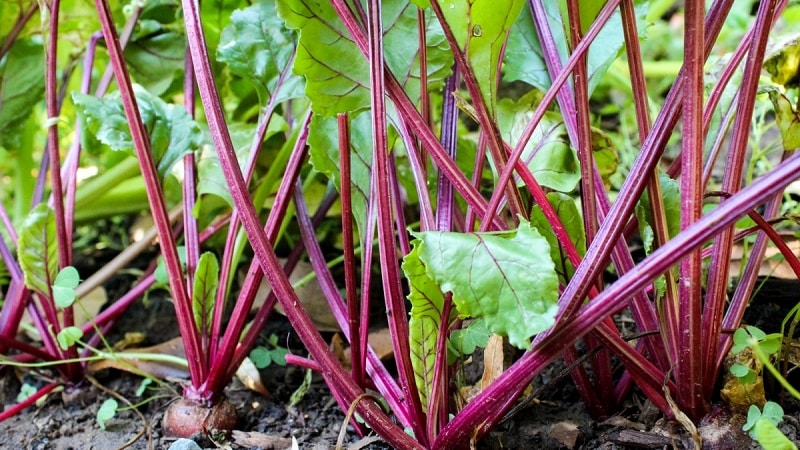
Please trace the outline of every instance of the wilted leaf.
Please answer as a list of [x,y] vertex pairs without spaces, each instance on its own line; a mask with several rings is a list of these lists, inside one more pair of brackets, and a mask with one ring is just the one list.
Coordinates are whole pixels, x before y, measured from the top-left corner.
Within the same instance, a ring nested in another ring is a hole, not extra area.
[[18,248],[18,255],[20,266],[24,274],[25,285],[30,289],[49,297],[50,288],[58,273],[59,268],[55,216],[52,209],[43,203],[39,203],[28,215],[25,219],[19,233]]
[[444,299],[443,294],[434,280],[427,275],[425,268],[419,258],[419,250],[421,241],[415,240],[413,250],[403,259],[402,268],[410,286],[410,292],[408,298],[411,303],[409,326],[409,333],[411,360],[416,382],[423,408],[427,408],[427,400],[432,388],[437,350],[437,340],[440,329],[443,325],[441,315]]
[[277,95],[278,102],[303,95],[302,80],[297,76],[287,73],[284,81],[278,92],[274,92],[282,72],[289,72],[288,66],[295,51],[295,39],[292,33],[286,29],[278,16],[274,2],[262,1],[254,4],[247,8],[234,11],[231,17],[231,22],[222,32],[220,44],[217,48],[217,60],[226,63],[232,73],[249,79],[254,82],[261,97],[261,103],[265,105],[270,96]]
[[774,50],[765,58],[764,65],[764,69],[768,72],[775,83],[782,85],[787,88],[797,87],[800,80],[798,76],[798,72],[800,68],[800,37],[796,37],[787,41]]
[[515,233],[483,233],[469,234],[449,232],[430,232],[414,233],[415,237],[423,242],[419,246],[420,257],[429,276],[437,282],[443,292],[453,291],[453,300],[461,317],[484,317],[488,329],[497,334],[508,337],[511,344],[519,348],[528,348],[530,337],[551,327],[554,323],[558,297],[558,281],[546,239],[527,223],[523,221]]
[[[328,1],[314,0],[277,0],[277,11],[287,26],[300,31],[299,44],[293,71],[306,79],[306,96],[311,100],[314,113],[328,116],[367,108],[370,103],[368,62],[351,38],[349,33]],[[382,2],[384,33],[384,54],[387,66],[404,85],[405,89],[412,101],[416,101],[420,96],[419,75],[419,37],[416,7],[403,0],[388,0]],[[430,20],[426,31],[428,82],[434,86],[446,76],[452,63],[444,36],[436,21]]]
[[292,447],[292,440],[284,437],[279,434],[268,434],[256,432],[245,432],[233,429],[232,434],[233,441],[238,445],[247,448],[280,449],[286,449]]
[[[162,180],[168,175],[175,163],[185,155],[198,150],[205,141],[199,126],[180,105],[168,104],[136,84],[134,89],[139,110],[143,123],[149,135],[152,154]],[[117,151],[123,151],[134,154],[134,149],[127,117],[125,115],[119,93],[116,91],[103,99],[74,92],[73,99],[80,117],[86,125],[86,129],[90,132],[102,143]]]
[[192,293],[194,319],[199,331],[203,334],[210,326],[212,321],[217,288],[219,283],[219,265],[215,255],[209,252],[204,252],[198,260],[194,280],[193,292]]
[[776,114],[776,121],[782,137],[784,149],[789,150],[800,148],[800,116],[790,100],[780,91],[776,87],[770,86],[759,89],[767,91]]
[[21,145],[20,136],[24,122],[29,118],[35,105],[44,98],[44,54],[42,44],[29,39],[18,39],[0,62],[0,147],[15,149]]

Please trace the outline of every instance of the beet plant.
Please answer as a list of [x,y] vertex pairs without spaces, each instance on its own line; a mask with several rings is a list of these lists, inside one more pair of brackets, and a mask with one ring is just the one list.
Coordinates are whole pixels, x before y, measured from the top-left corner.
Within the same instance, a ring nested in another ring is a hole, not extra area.
[[[604,2],[367,0],[363,1],[262,0],[235,11],[189,0],[133,5],[126,27],[120,27],[106,1],[94,1],[102,32],[92,42],[104,42],[114,89],[92,96],[87,86],[68,97],[80,118],[74,145],[103,146],[137,158],[117,171],[140,180],[157,230],[159,250],[186,352],[190,376],[181,401],[166,414],[165,428],[176,436],[234,426],[225,419],[207,419],[214,409],[232,413],[221,392],[255,342],[274,305],[279,303],[310,356],[287,355],[287,362],[319,371],[342,409],[359,413],[351,422],[360,435],[370,428],[396,448],[462,448],[484,437],[515,406],[530,382],[556,359],[563,358],[588,410],[598,419],[614,414],[633,388],[642,393],[667,416],[689,427],[703,418],[715,400],[716,381],[754,287],[766,247],[772,240],[790,263],[800,267],[774,230],[789,218],[781,208],[784,189],[798,177],[796,90],[792,48],[769,39],[786,26],[785,1],[695,3],[610,0]],[[72,174],[80,158],[71,150],[66,157],[67,176],[60,180],[57,127],[48,119],[51,207],[36,207],[24,226],[57,243],[35,251],[47,264],[16,263],[9,244],[0,249],[10,277],[1,320],[3,345],[38,359],[61,362],[62,379],[76,384],[83,374],[73,345],[58,346],[62,330],[71,330],[69,309],[55,299],[74,288],[74,274],[56,275],[70,263],[71,214],[82,193]],[[305,254],[351,352],[349,369],[335,357],[286,275]],[[459,367],[473,350],[491,341],[517,347],[517,358],[466,398],[459,389]],[[668,10],[681,20],[672,64],[651,65],[647,34]],[[772,112],[781,135],[779,160],[758,159],[751,137],[755,110]],[[343,280],[333,276],[318,225],[334,202],[339,203]],[[383,300],[396,364],[390,368],[373,352],[368,335],[374,297]],[[38,309],[45,351],[14,340],[22,308]],[[742,239],[753,245],[729,299],[731,248]],[[122,48],[130,36],[144,40],[166,35],[153,61]],[[47,117],[58,117],[54,71],[49,64],[45,74]],[[264,279],[272,292],[249,326],[247,314]],[[248,243],[253,256],[237,296],[231,287]],[[321,180],[332,188],[313,212],[308,188]],[[631,317],[638,339],[629,341],[612,318],[620,313]],[[49,4],[49,39],[57,43],[59,1]],[[275,253],[290,226],[300,234],[285,240],[291,250],[286,264]],[[157,277],[149,273],[117,307],[141,294]],[[640,237],[647,257],[637,262],[628,246],[633,237]],[[3,211],[7,242],[15,240],[10,215]],[[216,253],[201,243],[213,235],[222,243]],[[180,226],[172,225],[168,212],[173,205],[181,212]],[[16,48],[4,44],[6,69]],[[94,320],[100,329],[119,309]],[[596,105],[603,98],[616,98],[621,105]],[[18,261],[29,247],[21,233]],[[381,291],[374,292],[372,276],[380,276]],[[608,112],[618,125],[608,127]]]

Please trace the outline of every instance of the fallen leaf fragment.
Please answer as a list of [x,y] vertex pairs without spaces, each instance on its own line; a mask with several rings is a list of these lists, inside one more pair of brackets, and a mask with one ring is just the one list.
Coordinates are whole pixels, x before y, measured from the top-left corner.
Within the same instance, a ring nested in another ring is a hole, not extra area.
[[572,422],[562,421],[551,426],[548,432],[548,436],[563,445],[568,449],[572,449],[576,448],[576,444],[581,434],[581,432],[578,426]]
[[[160,379],[175,378],[189,378],[188,365],[165,361],[155,361],[147,359],[129,358],[118,358],[114,357],[91,363],[88,368],[90,374],[101,370],[111,368],[138,374],[144,373]],[[177,337],[160,344],[149,347],[125,350],[125,354],[152,354],[167,355],[185,359],[184,345],[181,338]]]
[[265,396],[270,394],[263,384],[261,380],[260,374],[258,369],[249,357],[246,357],[242,362],[236,372],[236,376],[243,385],[249,389]]
[[243,447],[250,448],[255,447],[267,450],[272,449],[284,449],[291,448],[292,444],[292,439],[286,438],[279,435],[275,435],[256,432],[245,432],[236,430],[232,430],[232,438],[235,443]]
[[480,385],[482,391],[486,389],[489,385],[502,375],[504,368],[503,341],[503,337],[493,333],[489,338],[484,351],[484,370]]

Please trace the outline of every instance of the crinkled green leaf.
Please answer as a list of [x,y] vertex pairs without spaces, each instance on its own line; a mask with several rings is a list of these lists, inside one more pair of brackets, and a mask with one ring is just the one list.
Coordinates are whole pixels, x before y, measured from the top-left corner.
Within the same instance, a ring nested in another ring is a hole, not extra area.
[[466,51],[468,60],[478,82],[483,100],[493,114],[497,100],[497,70],[501,52],[509,30],[515,22],[525,4],[525,0],[449,0],[445,2],[440,2],[445,19],[452,31],[460,48]]
[[[232,73],[249,79],[255,83],[263,104],[273,95],[277,95],[276,102],[303,96],[302,78],[292,75],[289,65],[296,46],[293,33],[286,29],[277,14],[274,1],[260,1],[247,8],[234,11],[231,17],[231,22],[222,32],[220,44],[217,50],[217,60],[226,63]],[[276,94],[275,90],[282,72],[286,72],[283,83]]]
[[96,419],[98,424],[102,430],[106,430],[106,422],[115,416],[118,408],[118,403],[115,399],[109,398],[104,401],[100,407],[97,412]]
[[29,39],[18,39],[0,62],[0,147],[15,149],[20,146],[24,123],[32,113],[34,106],[44,98],[44,57],[42,45]]
[[[506,81],[523,81],[542,91],[549,89],[551,80],[545,64],[543,54],[530,11],[524,11],[518,18],[511,30],[504,58],[503,76]],[[610,65],[616,58],[624,42],[620,11],[616,11],[600,32],[589,49],[588,55],[589,93],[593,91]],[[565,2],[547,1],[544,2],[546,12],[562,61],[566,61],[568,39],[569,34],[565,20],[566,15]],[[636,13],[640,36],[644,36],[647,27],[644,21],[648,7],[648,2],[638,0],[636,4]],[[586,10],[586,20],[582,19],[582,23],[587,31],[591,16],[597,12]],[[581,2],[581,4],[589,3],[602,5],[602,2]]]
[[[148,133],[153,157],[157,165],[158,172],[162,179],[166,178],[175,163],[188,153],[198,150],[204,144],[204,138],[199,126],[180,105],[168,104],[139,86],[134,86],[137,102],[143,123]],[[73,92],[73,99],[79,114],[90,132],[101,142],[116,151],[123,151],[135,154],[128,121],[125,115],[119,93],[115,92],[102,99]]]
[[289,407],[294,407],[298,405],[303,399],[308,392],[310,388],[312,380],[312,375],[313,373],[311,369],[307,369],[303,381],[299,387],[291,394],[289,402]]
[[56,237],[56,231],[55,214],[51,208],[43,203],[36,206],[25,219],[19,232],[18,249],[18,255],[20,266],[23,272],[25,284],[28,288],[49,297],[50,288],[59,271],[58,252]]
[[558,278],[550,254],[549,243],[528,223],[523,221],[515,233],[479,233],[429,232],[413,233],[422,242],[419,246],[419,256],[425,266],[428,276],[435,280],[442,292],[452,292],[454,302],[461,316],[483,318],[491,332],[508,337],[511,344],[519,348],[528,348],[530,337],[547,329],[553,325],[557,311],[558,289]]
[[[349,128],[350,133],[352,202],[353,215],[362,237],[366,226],[367,210],[369,199],[372,160],[372,143],[371,120],[369,113],[364,112],[351,116]],[[338,126],[336,118],[332,118],[316,115],[312,118],[308,141],[311,153],[310,160],[316,170],[325,174],[338,188],[341,184],[339,157]]]
[[[561,193],[552,192],[547,194],[547,198],[563,224],[570,239],[577,249],[578,255],[582,257],[586,251],[585,231],[582,217],[573,198]],[[551,224],[544,215],[541,208],[537,204],[531,212],[531,223],[548,241],[550,248],[550,256],[554,263],[561,282],[565,284],[571,279],[574,274],[575,269],[566,254],[554,233]]]
[[197,263],[197,267],[195,272],[192,297],[194,318],[198,328],[202,334],[210,325],[213,315],[216,293],[219,282],[219,265],[216,257],[213,253],[205,252],[200,257]]
[[80,282],[80,277],[76,268],[72,266],[67,266],[58,273],[52,286],[54,301],[59,308],[66,308],[72,305],[76,296],[75,289]]
[[404,259],[402,268],[409,283],[410,291],[408,298],[411,303],[409,330],[411,361],[423,408],[427,408],[427,401],[432,388],[439,330],[443,324],[441,315],[444,299],[443,295],[436,282],[427,275],[425,267],[419,258],[420,241],[414,240],[412,250]]
[[[306,78],[306,95],[311,101],[315,113],[327,116],[368,108],[370,104],[369,77],[368,62],[351,38],[349,33],[328,0],[277,0],[277,12],[289,28],[300,30],[299,45],[293,71]],[[412,101],[416,101],[420,96],[419,75],[419,47],[417,14],[418,8],[404,0],[387,0],[382,2],[384,33],[384,55],[387,66],[404,86]],[[428,83],[435,87],[449,72],[452,62],[444,36],[436,21],[429,20],[427,32],[427,57]]]
[[77,342],[83,337],[83,333],[80,328],[74,326],[70,327],[67,327],[61,330],[56,337],[59,344],[59,347],[63,350],[67,350]]
[[[535,130],[527,144],[521,158],[527,165],[539,183],[543,186],[562,192],[570,192],[574,190],[580,179],[579,163],[575,152],[569,145],[565,127],[561,119],[554,114],[546,114]],[[512,145],[516,145],[517,141],[530,120],[538,103],[538,96],[533,92],[523,96],[517,103],[505,98],[498,103],[498,123],[504,139]],[[518,186],[524,186],[524,182],[516,175],[516,182]]]

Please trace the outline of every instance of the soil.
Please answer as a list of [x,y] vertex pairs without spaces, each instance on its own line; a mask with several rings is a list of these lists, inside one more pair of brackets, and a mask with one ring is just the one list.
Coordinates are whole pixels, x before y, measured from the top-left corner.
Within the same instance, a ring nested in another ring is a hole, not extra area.
[[[142,397],[136,393],[143,379],[111,368],[92,374],[95,382],[70,391],[53,394],[41,405],[27,410],[0,424],[0,449],[50,449],[54,450],[83,449],[167,449],[175,441],[161,434],[163,411],[181,389],[178,383],[171,382],[162,387],[150,387]],[[563,365],[554,364],[534,380],[535,400],[502,423],[476,446],[481,449],[519,448],[560,449],[695,448],[690,435],[679,423],[666,421],[654,407],[635,392],[617,414],[601,422],[593,421],[568,377],[562,376]],[[314,378],[311,388],[296,407],[289,407],[289,398],[302,382],[304,371],[293,367],[271,367],[261,372],[262,380],[271,395],[265,396],[249,390],[235,379],[224,392],[239,414],[239,425],[233,435],[194,439],[203,448],[257,449],[263,448],[289,449],[295,437],[300,448],[313,449],[334,448],[345,419],[320,377]],[[167,300],[155,296],[144,302],[137,302],[119,323],[117,334],[108,338],[112,343],[126,331],[144,332],[151,343],[162,342],[178,334]],[[741,429],[745,417],[728,414],[719,406],[698,428],[706,449],[726,449],[759,448]],[[43,381],[28,374],[6,370],[0,377],[0,402],[7,407],[14,404],[22,382],[41,385]],[[129,409],[120,411],[101,429],[96,420],[97,410],[113,393],[137,405],[138,412]],[[300,352],[302,348],[284,318],[272,318],[265,335],[275,333],[295,352]],[[359,438],[348,425],[346,440],[346,448],[391,448],[375,437]],[[796,408],[791,407],[780,428],[793,441],[800,442],[800,426]],[[786,302],[779,300],[750,310],[785,309]],[[780,297],[781,292],[796,292],[796,284],[787,289],[767,290],[771,298]],[[480,364],[474,362],[470,377],[480,376]],[[483,360],[478,352],[472,360]],[[758,324],[759,317],[753,317],[751,323]]]

